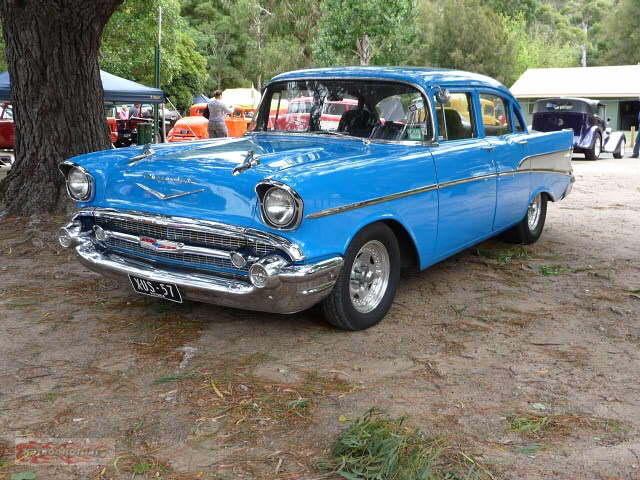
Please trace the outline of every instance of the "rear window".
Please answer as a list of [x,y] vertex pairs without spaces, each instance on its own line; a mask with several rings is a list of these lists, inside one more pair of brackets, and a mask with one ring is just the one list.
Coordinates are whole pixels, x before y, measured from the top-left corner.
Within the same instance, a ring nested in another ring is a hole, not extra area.
[[596,114],[588,103],[579,101],[558,99],[553,99],[551,100],[540,100],[535,103],[533,113],[553,112],[558,113],[583,113]]

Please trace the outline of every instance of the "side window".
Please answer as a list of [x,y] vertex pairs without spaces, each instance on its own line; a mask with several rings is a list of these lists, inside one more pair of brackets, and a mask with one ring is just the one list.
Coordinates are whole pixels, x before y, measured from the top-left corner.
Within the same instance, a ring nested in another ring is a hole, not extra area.
[[437,116],[439,128],[439,140],[443,141],[450,140],[457,140],[471,138],[475,136],[475,131],[471,103],[471,95],[468,93],[451,93],[449,101],[445,104],[437,107]]
[[501,97],[490,94],[480,94],[480,101],[482,109],[482,119],[484,127],[485,136],[501,136],[512,132],[509,116],[508,103]]

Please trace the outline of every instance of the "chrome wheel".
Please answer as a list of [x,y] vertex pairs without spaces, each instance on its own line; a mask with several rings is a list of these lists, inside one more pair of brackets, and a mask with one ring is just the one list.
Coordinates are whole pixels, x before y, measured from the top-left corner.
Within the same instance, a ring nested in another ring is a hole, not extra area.
[[349,291],[352,304],[357,311],[364,314],[371,312],[380,304],[387,290],[391,270],[389,254],[384,244],[377,240],[371,240],[362,246],[355,257],[350,274]]
[[536,230],[540,219],[541,211],[541,202],[542,204],[541,194],[538,194],[528,208],[527,218],[529,230],[532,232]]

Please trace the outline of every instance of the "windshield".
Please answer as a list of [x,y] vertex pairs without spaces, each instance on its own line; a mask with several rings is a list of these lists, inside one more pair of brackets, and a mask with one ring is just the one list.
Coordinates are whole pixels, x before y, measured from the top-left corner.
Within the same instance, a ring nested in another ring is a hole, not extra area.
[[254,127],[254,131],[345,135],[371,139],[401,141],[420,141],[431,138],[431,120],[420,92],[413,86],[392,82],[350,80],[303,80],[275,83],[268,86],[259,110]]

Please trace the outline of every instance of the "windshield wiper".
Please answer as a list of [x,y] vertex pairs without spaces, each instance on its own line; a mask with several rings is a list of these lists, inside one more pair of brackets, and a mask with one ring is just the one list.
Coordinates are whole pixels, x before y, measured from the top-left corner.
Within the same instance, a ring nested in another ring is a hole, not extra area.
[[356,136],[341,132],[330,130],[319,130],[311,133],[315,133],[331,135],[341,137],[359,139],[364,143],[362,144],[368,144],[370,143],[370,139]]

